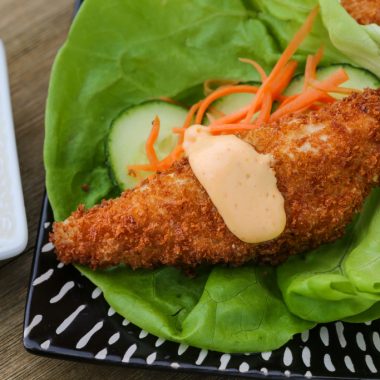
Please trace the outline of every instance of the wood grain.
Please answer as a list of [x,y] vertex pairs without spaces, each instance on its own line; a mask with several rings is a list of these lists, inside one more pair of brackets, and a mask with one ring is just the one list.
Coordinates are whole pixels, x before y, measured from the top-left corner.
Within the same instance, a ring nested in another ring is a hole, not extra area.
[[16,134],[29,230],[29,240],[26,252],[16,259],[0,262],[0,379],[103,379],[107,378],[144,380],[160,378],[171,379],[215,379],[219,377],[196,374],[188,374],[173,372],[161,372],[72,362],[35,356],[26,352],[22,344],[23,316],[32,257],[44,189],[44,175],[42,155],[44,132],[44,111],[50,71],[55,54],[65,38],[71,21],[74,0],[34,0],[28,1],[0,0],[0,38],[4,41],[7,52]]

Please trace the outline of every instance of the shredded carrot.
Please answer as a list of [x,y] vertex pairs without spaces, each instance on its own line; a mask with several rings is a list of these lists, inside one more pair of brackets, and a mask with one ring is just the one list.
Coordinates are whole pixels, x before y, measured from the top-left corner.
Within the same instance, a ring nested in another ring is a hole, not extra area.
[[305,70],[304,80],[303,91],[305,91],[309,85],[311,80],[317,79],[316,78],[316,69],[323,56],[324,51],[323,47],[320,47],[315,55],[308,55]]
[[216,120],[213,124],[214,125],[220,125],[225,124],[238,122],[242,120],[246,115],[249,109],[249,106],[245,106],[240,110],[233,113],[227,115],[223,117]]
[[129,172],[144,171],[155,171],[157,170],[157,166],[149,164],[142,164],[140,165],[128,165],[128,170]]
[[151,165],[157,165],[158,161],[158,159],[154,148],[154,144],[156,141],[159,134],[160,126],[160,119],[156,116],[152,124],[152,128],[149,136],[146,142],[145,149],[146,147],[146,154]]
[[[187,116],[186,117],[182,128],[184,129],[188,128],[191,124],[194,117],[194,116],[198,110],[203,101],[199,101],[192,106],[188,112]],[[185,134],[181,134],[178,139],[177,146],[179,146],[183,143],[184,135]]]
[[252,117],[257,110],[259,101],[262,101],[262,97],[263,93],[267,91],[281,71],[286,64],[293,55],[303,41],[311,30],[313,25],[314,20],[317,15],[319,11],[319,6],[316,6],[311,12],[304,23],[293,38],[285,50],[271,72],[267,79],[260,88],[257,95],[252,103],[250,108],[244,121],[246,122],[252,119]]
[[158,99],[165,102],[176,105],[181,106],[183,106],[183,104],[169,97],[161,96],[163,97],[159,97]]
[[210,126],[208,131],[212,134],[218,134],[227,133],[229,134],[234,133],[238,133],[243,131],[247,131],[251,130],[255,128],[256,127],[251,124],[247,124],[238,123],[234,124],[225,124]]
[[333,85],[324,84],[320,82],[314,80],[310,80],[312,81],[309,81],[309,85],[315,89],[330,93],[331,92],[333,93],[350,94],[354,92],[361,92],[362,90],[344,87],[332,86]]
[[279,98],[281,93],[287,88],[293,77],[295,71],[298,65],[299,64],[295,61],[289,61],[281,71],[278,78],[273,84],[271,87],[272,96],[275,98]]
[[[274,121],[285,115],[298,111],[304,107],[312,105],[313,103],[321,98],[321,96],[325,96],[325,93],[319,90],[313,88],[309,88],[291,101],[282,107],[276,110],[271,116],[270,121]],[[321,85],[336,86],[343,83],[347,81],[348,77],[345,71],[340,68],[335,72],[331,74],[328,78],[323,81],[320,81]]]
[[158,171],[160,171],[167,170],[175,161],[179,159],[183,151],[183,149],[182,145],[178,146],[178,144],[171,153],[161,161],[159,163],[157,167]]
[[221,111],[217,108],[214,106],[210,106],[208,109],[211,113],[221,117],[225,116],[225,113]]
[[234,80],[218,79],[208,79],[210,80],[206,80],[203,85],[204,89],[204,93],[206,97],[208,95],[217,89],[223,86],[229,85],[229,86],[238,84],[238,81]]
[[240,61],[244,63],[247,63],[253,66],[258,72],[261,78],[261,81],[264,82],[267,78],[267,76],[264,70],[261,65],[257,62],[251,59],[245,58],[239,58],[239,62]]
[[268,121],[270,117],[270,113],[272,108],[272,97],[269,93],[265,93],[263,97],[263,105],[260,111],[260,115],[259,116],[255,122],[256,123],[254,124],[259,126],[264,123]]
[[205,98],[200,106],[196,116],[195,123],[199,124],[202,122],[205,112],[214,101],[224,96],[229,95],[235,93],[250,93],[254,94],[257,93],[258,89],[256,86],[248,85],[238,85],[236,86],[230,86],[221,88],[215,91]]
[[184,128],[174,128],[173,127],[172,132],[176,134],[185,133],[186,129]]

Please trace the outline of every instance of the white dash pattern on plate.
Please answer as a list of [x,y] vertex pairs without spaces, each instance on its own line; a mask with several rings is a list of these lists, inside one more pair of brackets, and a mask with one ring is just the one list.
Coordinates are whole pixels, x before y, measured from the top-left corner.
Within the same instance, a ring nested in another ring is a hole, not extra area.
[[43,317],[41,314],[36,314],[38,315],[35,315],[30,323],[24,330],[24,337],[26,337],[29,335],[33,328],[37,326],[42,321]]
[[49,242],[47,243],[42,247],[41,252],[43,253],[47,253],[53,251],[55,247],[54,247],[53,243]]
[[228,365],[231,358],[231,355],[229,354],[222,354],[220,358],[220,363],[219,370],[223,370],[222,371],[226,369]]
[[122,362],[125,363],[129,363],[130,360],[134,353],[135,353],[137,349],[137,345],[135,344],[133,344],[127,349],[123,357]]
[[249,364],[246,362],[242,362],[239,367],[239,372],[244,373],[248,372],[250,368]]
[[146,363],[149,365],[153,364],[156,359],[157,355],[157,352],[154,352],[150,354],[146,359]]
[[83,305],[80,305],[80,306],[66,318],[64,320],[57,328],[56,330],[56,334],[59,335],[68,328],[68,327],[75,319],[85,308],[87,306]]
[[328,353],[326,353],[323,360],[326,368],[329,372],[335,372],[335,367],[332,362],[331,357]]
[[344,348],[346,347],[347,343],[346,339],[344,335],[344,326],[342,322],[339,321],[335,323],[336,330],[339,342],[341,347]]
[[189,346],[186,344],[181,343],[178,348],[178,355],[180,356],[184,354],[188,348]]
[[32,284],[34,286],[40,285],[42,283],[48,280],[49,280],[52,275],[54,271],[55,270],[51,268],[44,273],[39,276],[40,277],[35,278]]
[[197,365],[201,365],[207,356],[208,352],[208,350],[204,349],[202,349],[199,353],[198,357],[195,363]]
[[98,287],[96,287],[93,291],[91,295],[91,298],[94,299],[98,298],[102,293],[102,290]]
[[87,345],[89,341],[95,333],[99,331],[103,326],[104,322],[102,321],[100,321],[94,325],[85,335],[81,338],[80,339],[76,345],[77,350],[78,349],[81,349]]
[[95,355],[95,358],[99,360],[104,360],[106,357],[108,353],[108,352],[107,348],[104,348]]
[[283,361],[284,365],[288,367],[289,366],[292,364],[293,360],[293,356],[292,352],[289,347],[286,347],[285,352],[284,350]]
[[344,361],[347,368],[350,372],[355,373],[355,368],[351,359],[350,356],[346,355],[344,358]]
[[44,350],[50,349],[49,348],[51,343],[51,339],[50,341],[49,339],[47,340],[42,343],[41,343],[40,347]]
[[109,338],[108,343],[110,345],[112,345],[117,342],[120,338],[120,334],[121,333],[117,332],[115,333]]
[[71,290],[75,285],[74,281],[70,281],[66,283],[65,283],[60,290],[57,295],[51,298],[49,302],[51,304],[59,302],[67,293],[67,292]]
[[366,356],[365,354],[365,361],[367,366],[371,372],[372,373],[377,373],[378,371],[375,365],[371,356],[367,354]]

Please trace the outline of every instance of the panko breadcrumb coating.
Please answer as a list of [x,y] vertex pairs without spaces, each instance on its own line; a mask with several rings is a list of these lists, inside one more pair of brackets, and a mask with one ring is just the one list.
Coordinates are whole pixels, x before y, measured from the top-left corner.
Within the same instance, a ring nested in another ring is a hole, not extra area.
[[366,90],[362,93],[357,93],[314,112],[294,115],[251,131],[243,137],[261,153],[273,154],[278,187],[284,197],[287,222],[284,232],[276,239],[260,244],[245,244],[230,232],[205,191],[194,175],[186,159],[177,162],[168,171],[152,176],[136,188],[124,192],[120,198],[107,201],[88,210],[81,206],[66,221],[55,223],[51,240],[55,245],[58,259],[65,263],[80,263],[95,268],[124,263],[134,268],[150,268],[162,265],[190,267],[203,263],[227,263],[235,266],[251,261],[276,265],[284,261],[288,256],[303,252],[341,237],[347,225],[361,208],[365,198],[374,186],[379,185],[380,167],[380,90]]
[[363,25],[372,24],[370,23],[380,24],[380,0],[341,0],[341,4],[354,19],[359,23]]

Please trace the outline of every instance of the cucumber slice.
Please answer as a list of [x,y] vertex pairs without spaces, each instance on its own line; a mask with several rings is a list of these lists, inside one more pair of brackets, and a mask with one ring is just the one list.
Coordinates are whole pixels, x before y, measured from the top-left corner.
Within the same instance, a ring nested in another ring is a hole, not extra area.
[[238,111],[246,106],[251,103],[255,96],[255,94],[243,93],[237,93],[235,94],[231,94],[227,96],[222,98],[215,102],[215,106],[217,109],[225,114],[229,114]]
[[[158,158],[161,159],[171,152],[177,141],[177,137],[172,132],[172,128],[182,126],[188,112],[185,108],[159,100],[153,100],[129,108],[122,112],[112,123],[106,143],[107,161],[112,178],[120,188],[122,190],[136,186],[140,179],[128,175],[127,166],[134,164],[143,164],[148,163],[145,152],[145,143],[151,130],[152,121],[157,114],[160,118],[161,124],[159,137],[155,145]],[[142,175],[148,176],[150,174],[142,172]]]
[[[322,80],[326,78],[340,67],[344,69],[347,73],[349,77],[349,80],[340,86],[345,87],[358,89],[371,88],[376,89],[380,87],[380,80],[373,74],[366,70],[354,67],[347,64],[342,65],[333,65],[326,67],[322,67],[317,70],[317,79]],[[285,92],[285,95],[293,95],[298,93],[302,91],[304,80],[304,75],[300,74],[300,75],[295,76]],[[348,95],[340,94],[330,94],[334,97],[339,99],[344,97]]]

